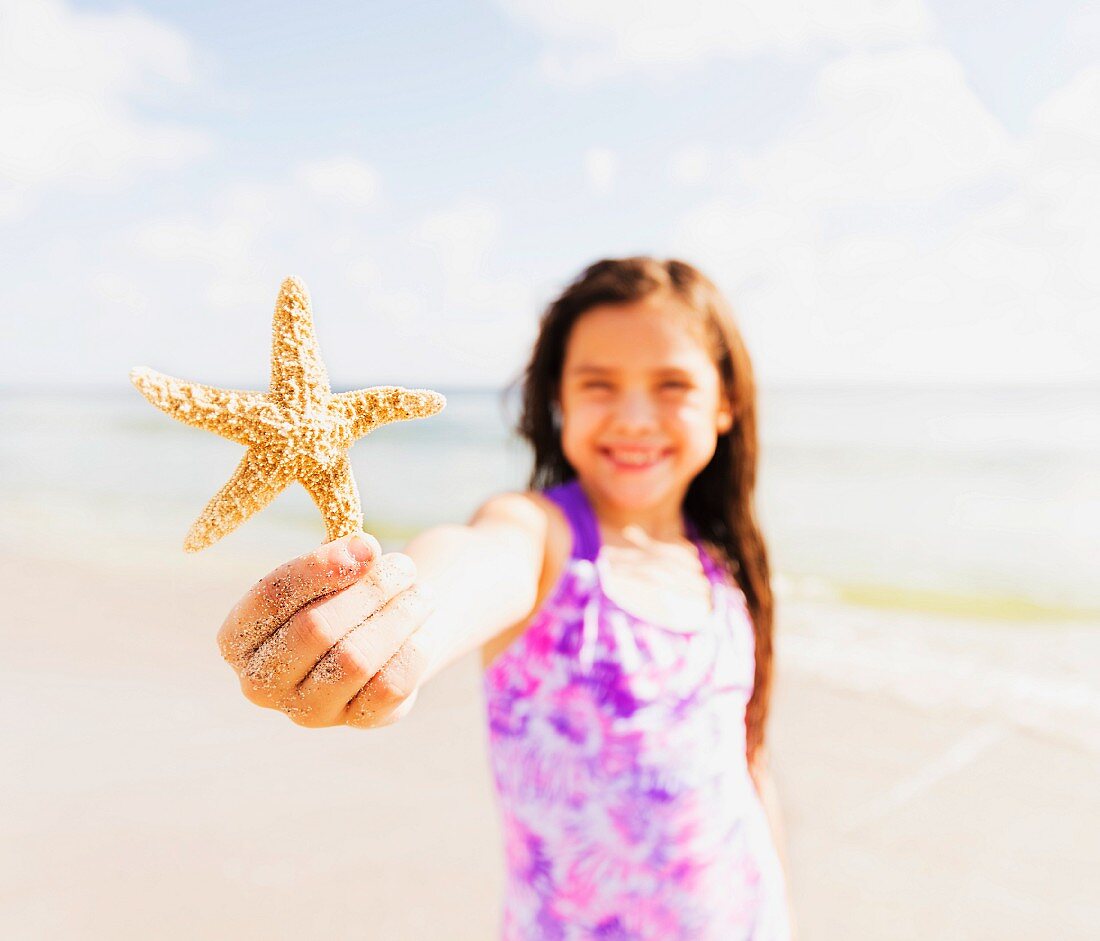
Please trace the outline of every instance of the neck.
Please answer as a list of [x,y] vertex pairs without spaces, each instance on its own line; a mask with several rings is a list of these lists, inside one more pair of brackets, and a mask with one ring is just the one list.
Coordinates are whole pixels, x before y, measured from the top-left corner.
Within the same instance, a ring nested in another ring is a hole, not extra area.
[[675,543],[688,538],[682,511],[682,495],[652,506],[624,508],[608,501],[601,495],[578,481],[589,500],[601,529],[605,534],[616,537],[619,541],[633,545],[643,545],[656,542]]

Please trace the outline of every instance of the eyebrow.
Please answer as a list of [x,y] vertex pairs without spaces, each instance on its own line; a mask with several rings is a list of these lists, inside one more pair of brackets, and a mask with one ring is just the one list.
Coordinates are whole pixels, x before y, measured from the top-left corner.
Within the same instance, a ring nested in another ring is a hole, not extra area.
[[[573,375],[614,373],[618,371],[617,367],[603,366],[604,365],[582,363],[571,368],[568,372]],[[651,370],[652,374],[659,375],[672,374],[690,377],[691,373],[682,367],[666,366]]]

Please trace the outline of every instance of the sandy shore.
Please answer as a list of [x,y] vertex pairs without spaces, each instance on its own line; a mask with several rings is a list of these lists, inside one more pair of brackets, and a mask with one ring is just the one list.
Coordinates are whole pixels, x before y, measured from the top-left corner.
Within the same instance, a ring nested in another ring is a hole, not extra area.
[[[503,875],[500,836],[487,765],[478,664],[470,657],[427,686],[407,720],[383,731],[306,730],[246,702],[214,647],[216,628],[235,599],[280,556],[240,558],[231,548],[192,558],[177,552],[88,561],[78,541],[0,556],[4,613],[2,831],[0,918],[6,938],[341,938],[494,940]],[[1086,939],[1100,922],[1100,808],[1100,752],[1096,748],[1096,626],[962,623],[805,601],[784,606],[772,739],[777,780],[787,819],[792,894],[803,939]],[[1041,659],[1038,673],[1016,670]]]

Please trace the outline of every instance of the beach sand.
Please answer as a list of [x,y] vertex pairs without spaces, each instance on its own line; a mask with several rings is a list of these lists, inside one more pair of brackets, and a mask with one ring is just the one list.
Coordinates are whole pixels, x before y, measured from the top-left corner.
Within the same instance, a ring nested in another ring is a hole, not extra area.
[[[298,728],[280,714],[247,703],[214,644],[220,620],[246,588],[283,556],[241,554],[235,545],[186,559],[176,546],[89,555],[76,532],[48,547],[3,549],[3,748],[0,922],[6,938],[340,938],[488,941],[497,937],[503,871],[500,833],[487,762],[477,655],[456,664],[424,689],[411,715],[392,727],[372,731]],[[786,817],[792,896],[802,939],[1092,939],[1100,922],[1100,752],[1096,746],[1096,625],[1031,625],[966,622],[802,599],[783,604],[771,739],[776,779]]]

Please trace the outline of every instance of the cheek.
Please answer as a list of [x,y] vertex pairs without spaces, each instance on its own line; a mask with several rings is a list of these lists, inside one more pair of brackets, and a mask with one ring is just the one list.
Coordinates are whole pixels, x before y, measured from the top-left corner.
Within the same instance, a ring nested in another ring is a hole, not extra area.
[[582,435],[599,425],[604,419],[608,411],[607,405],[592,399],[581,402],[577,402],[568,406],[564,423],[565,433],[572,436]]
[[667,415],[683,427],[693,429],[705,427],[712,422],[709,412],[699,401],[686,400],[669,405],[666,411]]

